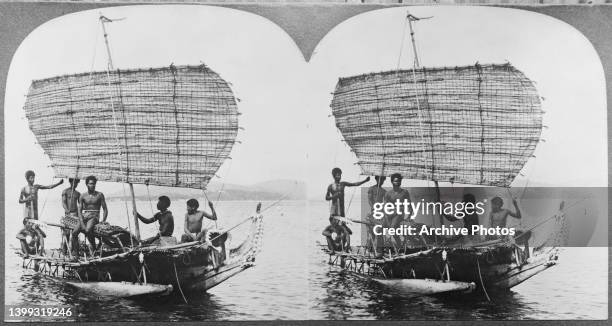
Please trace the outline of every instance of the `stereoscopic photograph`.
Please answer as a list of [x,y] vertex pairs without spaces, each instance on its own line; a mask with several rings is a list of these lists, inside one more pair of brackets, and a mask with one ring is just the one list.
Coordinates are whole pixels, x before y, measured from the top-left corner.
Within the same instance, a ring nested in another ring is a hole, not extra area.
[[[543,13],[511,8],[467,6],[361,6],[357,4],[226,4],[216,5],[138,5],[79,7],[30,27],[28,18],[8,34],[32,28],[8,57],[4,102],[4,320],[38,322],[312,320],[599,320],[608,319],[608,145],[606,68],[593,42],[573,25]],[[295,18],[298,13],[316,14],[312,20]]]

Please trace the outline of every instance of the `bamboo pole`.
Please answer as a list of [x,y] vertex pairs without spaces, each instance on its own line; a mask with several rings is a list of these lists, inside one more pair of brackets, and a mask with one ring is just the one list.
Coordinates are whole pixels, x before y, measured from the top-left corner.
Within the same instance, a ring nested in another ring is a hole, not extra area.
[[134,216],[135,234],[138,241],[140,241],[141,240],[139,228],[139,224],[138,220],[136,203],[133,185],[132,183],[129,183],[130,191],[132,200]]

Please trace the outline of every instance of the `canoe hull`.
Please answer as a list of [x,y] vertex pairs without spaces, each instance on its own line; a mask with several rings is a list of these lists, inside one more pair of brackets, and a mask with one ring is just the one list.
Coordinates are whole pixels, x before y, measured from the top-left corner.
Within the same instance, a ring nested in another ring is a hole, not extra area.
[[[80,289],[92,291],[100,294],[127,297],[163,294],[174,291],[187,292],[196,291],[203,292],[208,290],[254,265],[255,259],[260,250],[263,236],[263,216],[259,214],[246,220],[251,220],[250,229],[247,238],[236,247],[226,251],[220,248],[215,248],[204,243],[196,242],[166,246],[134,247],[112,252],[106,250],[101,257],[77,260],[73,260],[63,254],[58,250],[52,250],[50,255],[34,255],[24,256],[23,267],[53,277],[67,280],[69,284]],[[20,251],[16,254],[23,256]]]

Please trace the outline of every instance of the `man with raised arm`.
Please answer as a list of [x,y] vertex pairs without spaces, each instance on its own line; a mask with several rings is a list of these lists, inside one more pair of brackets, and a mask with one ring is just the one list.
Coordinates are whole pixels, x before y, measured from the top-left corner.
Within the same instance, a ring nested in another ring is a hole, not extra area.
[[89,243],[90,252],[93,256],[96,246],[94,233],[93,231],[96,224],[100,223],[100,210],[102,209],[105,211],[101,222],[106,222],[108,214],[108,210],[103,193],[96,191],[97,179],[95,176],[88,176],[85,180],[88,191],[80,196],[78,203],[80,207],[78,211],[79,222],[80,228],[74,231],[73,232],[73,237],[77,237],[79,232],[84,233]]
[[[362,181],[353,183],[344,181],[341,181],[342,172],[341,168],[337,168],[332,169],[332,174],[334,182],[328,186],[325,197],[326,201],[331,201],[330,206],[330,225],[334,216],[345,217],[344,196],[344,191],[345,187],[350,187],[359,186],[369,181],[371,177],[368,177]],[[340,222],[337,226],[343,229],[344,239],[344,250],[347,251],[350,249],[350,235],[353,232],[348,228],[344,222]]]
[[217,215],[212,202],[209,201],[209,206],[211,210],[211,214],[198,210],[199,206],[199,202],[195,199],[189,199],[187,202],[187,212],[185,215],[184,231],[185,231],[181,238],[181,242],[204,241],[204,236],[207,230],[213,229],[214,224],[217,219]]
[[16,236],[20,241],[22,250],[24,254],[31,254],[26,239],[29,234],[32,238],[36,238],[39,251],[44,253],[44,240],[45,234],[39,227],[28,222],[28,219],[38,220],[38,190],[52,189],[63,183],[63,180],[51,185],[46,186],[35,184],[35,173],[29,169],[25,174],[27,185],[21,189],[19,197],[19,203],[24,205],[23,221],[24,227]]
[[513,218],[521,219],[521,213],[517,201],[513,198],[513,204],[515,209],[515,213],[508,209],[503,208],[504,202],[500,197],[494,197],[491,201],[492,208],[489,217],[490,227],[493,228],[499,227],[502,228],[506,227],[507,219],[508,216],[515,217]]

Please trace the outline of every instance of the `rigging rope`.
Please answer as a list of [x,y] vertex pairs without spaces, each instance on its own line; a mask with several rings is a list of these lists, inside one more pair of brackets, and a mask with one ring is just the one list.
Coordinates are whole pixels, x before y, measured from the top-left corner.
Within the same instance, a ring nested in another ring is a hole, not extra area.
[[[45,198],[43,202],[43,205],[39,214],[38,215],[38,219],[40,220],[42,218],[43,214],[46,204],[48,197],[49,194],[47,192],[45,195]],[[53,179],[56,177],[52,177],[50,183],[51,184],[53,183]],[[30,206],[33,207],[33,205]],[[33,214],[32,217],[33,219]]]
[[149,185],[147,182],[146,185],[147,195],[148,199],[151,212],[152,215],[154,215],[154,211],[153,209],[152,202],[149,190]]
[[[203,194],[205,198],[208,202],[211,202],[206,193],[205,189],[202,189]],[[215,226],[215,228],[218,228],[217,221],[217,220],[214,220]],[[215,212],[216,214],[216,209]],[[217,218],[218,219],[218,215]],[[211,213],[212,215],[212,212]]]
[[404,21],[404,24],[402,30],[402,35],[401,39],[400,46],[399,54],[397,63],[396,70],[400,70],[399,69],[401,63],[401,59],[404,45],[405,37],[406,26],[408,23],[408,15]]
[[[417,85],[416,72],[416,65],[414,65],[412,69],[413,83],[413,87],[415,92],[415,96],[417,107],[417,111],[419,119],[419,130],[418,130],[421,141],[423,145],[423,149],[422,151],[424,157],[426,152],[425,148],[425,144],[423,128],[422,124],[423,118],[421,111],[420,103]],[[434,179],[433,173],[433,169],[428,169],[430,172],[430,178],[426,181],[429,187],[429,181]],[[433,164],[433,146],[432,148],[432,166]],[[423,161],[426,162],[426,160]]]
[[178,276],[178,275],[175,262],[173,260],[173,265],[176,279],[178,288],[185,303],[188,304],[188,302],[182,290]]
[[[417,52],[413,53],[414,57],[412,69],[413,85],[417,107],[419,130],[418,128],[418,133],[421,139],[421,143],[423,144],[423,148],[422,152],[424,157],[426,152],[425,147],[424,149],[425,144],[423,127],[422,125],[423,117],[421,113],[421,108],[418,91],[417,84],[416,74],[417,64]],[[405,36],[405,30],[410,18],[410,14],[408,14],[405,19],[404,28],[401,42],[403,47],[404,40]],[[399,59],[398,61],[398,66],[396,71],[396,75],[398,79],[398,84],[400,85],[400,89],[403,89],[403,85],[399,79]],[[433,179],[433,145],[432,148],[432,162],[431,177],[426,181],[429,187],[429,181]],[[412,24],[410,24],[411,32],[411,38],[413,38],[412,28]],[[424,163],[427,160],[423,159]],[[417,42],[413,42],[414,44]],[[400,55],[401,57],[401,50]]]
[[[225,183],[225,181],[223,181],[220,190],[219,190],[217,198],[214,204],[216,205],[219,201],[222,193],[224,189]],[[231,158],[226,172],[228,175],[231,170],[232,165],[233,161]],[[208,198],[207,196],[207,200],[210,201]]]
[[481,286],[482,286],[483,291],[488,301],[490,302],[491,300],[486,290],[486,288],[483,281],[480,267],[478,258],[477,260],[476,258],[478,272]]
[[[532,230],[540,226],[546,222],[558,216],[559,215],[555,214],[535,224],[517,236],[511,238],[502,243],[502,244],[506,244],[511,242],[528,234],[527,232]],[[579,200],[573,204],[564,206],[563,210],[566,210],[588,199],[588,197]]]
[[97,54],[97,44],[99,36],[99,33],[98,26],[96,23],[96,27],[93,34],[94,34],[94,44],[93,55],[91,64],[90,69],[90,80],[94,71],[94,67]]

